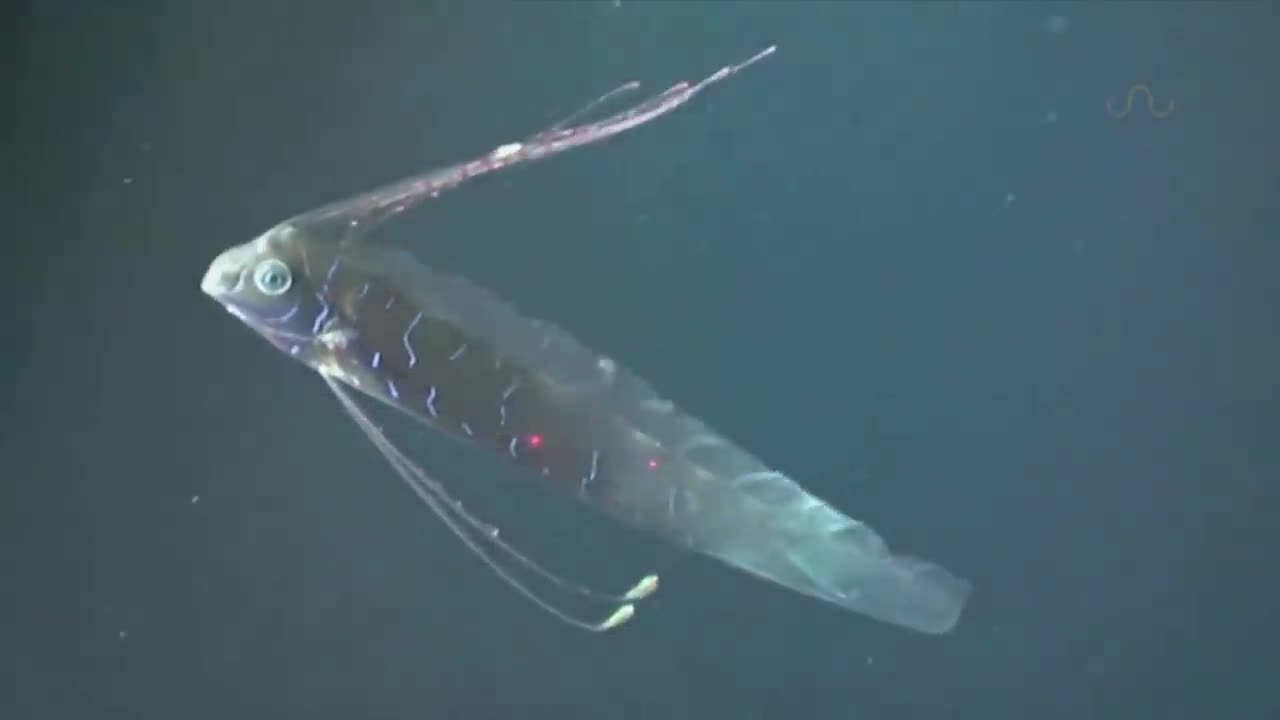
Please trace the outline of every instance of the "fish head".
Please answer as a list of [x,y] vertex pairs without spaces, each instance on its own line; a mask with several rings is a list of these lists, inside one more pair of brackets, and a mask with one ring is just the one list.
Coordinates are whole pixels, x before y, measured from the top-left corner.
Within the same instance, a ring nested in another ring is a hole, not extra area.
[[273,228],[252,241],[229,248],[212,261],[201,282],[202,291],[220,304],[229,312],[279,348],[292,354],[315,342],[324,331],[331,308],[321,289],[313,286],[308,259],[308,248],[302,233],[287,224]]

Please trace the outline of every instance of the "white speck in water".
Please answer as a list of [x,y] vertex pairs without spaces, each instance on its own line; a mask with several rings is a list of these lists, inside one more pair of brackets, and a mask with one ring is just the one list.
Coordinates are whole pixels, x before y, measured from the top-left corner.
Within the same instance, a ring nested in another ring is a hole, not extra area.
[[124,185],[129,185],[133,183],[133,178],[131,177],[123,177],[122,181]]
[[126,630],[120,630],[118,633],[118,639],[122,640],[126,640],[128,638],[128,634]]
[[201,496],[197,495],[193,495],[190,500],[191,504],[195,504],[199,502]]
[[1012,192],[1008,192],[1005,197],[1004,202],[1004,207],[1008,208],[1014,203],[1016,199],[1016,195]]
[[1049,17],[1044,21],[1043,26],[1044,30],[1052,34],[1062,34],[1070,30],[1071,22],[1068,17],[1061,15],[1055,15]]

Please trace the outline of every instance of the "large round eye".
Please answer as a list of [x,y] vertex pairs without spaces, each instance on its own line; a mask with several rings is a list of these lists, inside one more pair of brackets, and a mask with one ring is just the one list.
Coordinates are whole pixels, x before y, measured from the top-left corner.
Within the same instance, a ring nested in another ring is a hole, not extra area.
[[260,292],[270,296],[279,296],[288,290],[292,282],[290,270],[286,264],[277,259],[269,258],[259,263],[256,267],[253,274],[254,283]]

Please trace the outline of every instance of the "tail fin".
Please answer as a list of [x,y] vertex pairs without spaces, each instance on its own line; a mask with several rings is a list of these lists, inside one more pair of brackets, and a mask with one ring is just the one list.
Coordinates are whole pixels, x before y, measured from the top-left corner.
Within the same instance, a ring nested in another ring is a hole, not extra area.
[[927,561],[909,556],[893,556],[882,540],[866,526],[856,522],[840,530],[826,533],[816,532],[794,539],[787,551],[788,558],[815,585],[817,597],[882,621],[933,634],[946,633],[954,627],[972,591],[970,583]]
[[893,555],[876,531],[810,494],[785,475],[774,471],[755,471],[724,482],[699,482],[684,485],[696,499],[682,506],[681,523],[689,532],[693,547],[759,577],[872,618],[926,633],[941,634],[953,629],[972,591],[970,584],[937,565],[918,558]]

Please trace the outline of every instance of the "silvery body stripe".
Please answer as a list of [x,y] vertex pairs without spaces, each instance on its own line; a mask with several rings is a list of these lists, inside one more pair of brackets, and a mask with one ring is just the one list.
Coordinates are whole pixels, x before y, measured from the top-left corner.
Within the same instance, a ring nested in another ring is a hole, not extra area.
[[335,258],[326,275],[323,288],[326,294],[333,277],[342,260],[341,256]]
[[438,417],[438,414],[434,405],[434,403],[437,393],[436,387],[432,386],[429,391],[428,396],[426,399],[426,407],[433,418]]
[[599,452],[593,450],[590,470],[588,475],[582,477],[580,485],[580,492],[586,493],[588,485],[592,483],[596,479],[598,470]]
[[410,335],[416,326],[423,318],[423,313],[419,312],[412,321],[402,337],[402,342],[408,357],[408,367],[413,368],[416,364],[417,360],[416,355],[410,343]]
[[318,334],[320,331],[323,324],[330,312],[330,305],[324,301],[323,296],[317,294],[317,300],[321,302],[322,308],[320,312],[313,323],[312,334]]

